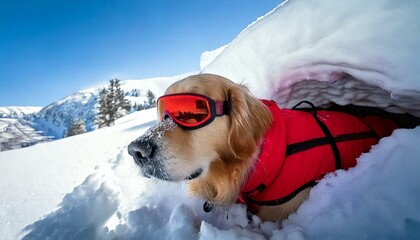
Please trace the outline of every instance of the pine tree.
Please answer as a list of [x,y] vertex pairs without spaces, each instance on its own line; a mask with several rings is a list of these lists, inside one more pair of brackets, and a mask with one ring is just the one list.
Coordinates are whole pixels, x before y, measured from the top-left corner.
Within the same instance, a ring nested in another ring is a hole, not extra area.
[[81,119],[78,119],[68,127],[68,131],[66,135],[66,137],[72,136],[84,133],[86,132],[85,122]]
[[134,106],[135,111],[140,111],[145,109],[144,105],[143,104],[139,104],[135,103],[137,104]]
[[139,89],[131,89],[130,94],[129,95],[133,97],[139,97],[137,96],[141,95],[141,90]]
[[110,125],[108,120],[109,118],[108,114],[109,110],[108,103],[109,105],[107,90],[108,89],[104,88],[100,91],[99,96],[99,112],[97,118],[97,123],[99,128],[105,127]]
[[111,79],[108,88],[104,88],[100,91],[99,96],[99,112],[97,118],[97,123],[99,128],[113,125],[116,119],[124,116],[129,113],[131,109],[131,105],[129,101],[124,98],[125,94],[123,90],[121,89],[120,80],[116,79]]
[[114,104],[116,114],[116,118],[119,118],[128,114],[131,110],[131,106],[130,102],[126,99],[125,98],[125,94],[123,90],[121,88],[120,82],[117,78],[114,82],[115,92],[115,106]]
[[147,93],[148,105],[150,106],[147,108],[151,108],[156,106],[156,98],[154,94],[151,90],[148,90]]
[[115,80],[117,79],[111,79],[108,88],[106,100],[107,110],[108,110],[107,115],[108,119],[107,126],[113,125],[115,120],[116,120],[116,114],[117,108],[115,102]]

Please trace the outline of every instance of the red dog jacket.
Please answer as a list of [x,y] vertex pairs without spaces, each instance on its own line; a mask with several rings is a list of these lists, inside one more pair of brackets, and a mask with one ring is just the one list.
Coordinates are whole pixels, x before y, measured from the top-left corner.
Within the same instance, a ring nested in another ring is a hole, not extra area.
[[392,121],[375,115],[369,115],[362,118],[344,112],[320,110],[316,112],[287,109],[280,109],[274,101],[262,100],[271,112],[274,120],[270,128],[262,140],[260,155],[248,179],[242,187],[238,202],[247,204],[251,212],[257,213],[259,206],[272,206],[284,203],[291,199],[302,190],[313,185],[327,173],[340,169],[347,169],[356,165],[356,160],[363,152],[367,152],[382,137],[388,136],[399,126]]

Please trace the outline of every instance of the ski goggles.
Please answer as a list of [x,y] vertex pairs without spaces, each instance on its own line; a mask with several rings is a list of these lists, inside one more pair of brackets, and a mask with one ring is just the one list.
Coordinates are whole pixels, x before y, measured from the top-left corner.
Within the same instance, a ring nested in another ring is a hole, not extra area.
[[216,101],[206,96],[198,94],[188,93],[182,93],[176,94],[165,95],[157,99],[157,103],[158,117],[159,121],[163,121],[165,118],[169,117],[179,126],[184,129],[189,130],[197,129],[205,126],[212,122],[217,117],[229,114],[228,113],[228,101]]

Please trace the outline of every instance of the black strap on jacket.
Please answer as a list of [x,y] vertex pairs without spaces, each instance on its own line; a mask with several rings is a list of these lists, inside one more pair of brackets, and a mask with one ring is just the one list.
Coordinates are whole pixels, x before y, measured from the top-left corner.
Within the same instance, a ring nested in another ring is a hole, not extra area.
[[[289,156],[293,154],[314,148],[320,146],[326,145],[330,144],[334,157],[335,161],[336,169],[341,169],[341,157],[336,143],[347,141],[357,140],[369,138],[376,138],[377,134],[371,129],[369,125],[370,131],[359,132],[355,133],[344,134],[338,135],[334,137],[331,133],[328,128],[319,118],[317,114],[317,109],[311,102],[307,101],[300,102],[291,109],[309,112],[314,118],[324,133],[325,137],[310,139],[305,141],[292,144],[288,144],[286,147],[286,156]],[[284,204],[290,200],[303,190],[309,187],[312,187],[316,185],[316,181],[310,181],[297,189],[293,192],[286,196],[279,199],[264,201],[257,201],[250,198],[246,199],[249,201],[262,206],[272,206]],[[310,108],[297,108],[302,104],[309,104]]]
[[[287,145],[286,150],[286,156],[289,156],[293,154],[298,153],[302,151],[308,150],[312,148],[329,144],[328,140],[324,137],[319,137],[321,138],[316,138],[300,142]],[[376,133],[372,131],[364,131],[366,132],[362,132],[345,134],[338,135],[333,138],[336,143],[348,141],[364,139],[369,138],[373,138],[377,139]]]
[[328,128],[319,118],[317,114],[317,110],[316,108],[311,102],[307,101],[301,101],[291,109],[296,110],[305,110],[297,108],[302,104],[307,104],[311,107],[309,113],[313,116],[323,132],[325,136],[327,141],[330,146],[334,156],[336,169],[341,169],[341,157],[335,140]]
[[316,185],[316,181],[311,181],[303,185],[297,189],[293,192],[286,196],[278,199],[273,200],[261,201],[257,201],[250,198],[246,199],[250,202],[263,206],[274,206],[283,204],[289,201],[299,194],[299,193],[307,188],[312,187]]

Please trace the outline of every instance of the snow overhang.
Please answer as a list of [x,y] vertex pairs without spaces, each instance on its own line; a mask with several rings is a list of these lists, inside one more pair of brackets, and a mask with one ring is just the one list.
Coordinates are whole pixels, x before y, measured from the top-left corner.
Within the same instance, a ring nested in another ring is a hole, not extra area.
[[287,2],[254,23],[243,31],[210,63],[201,72],[218,74],[248,86],[257,97],[274,99],[283,107],[290,107],[302,100],[308,100],[319,106],[325,106],[331,103],[350,104],[379,107],[392,112],[407,112],[420,117],[420,62],[417,58],[420,54],[420,24],[420,2],[410,1],[397,2],[389,0],[381,0],[368,2],[361,0],[336,3],[326,0],[315,1],[303,0]]

